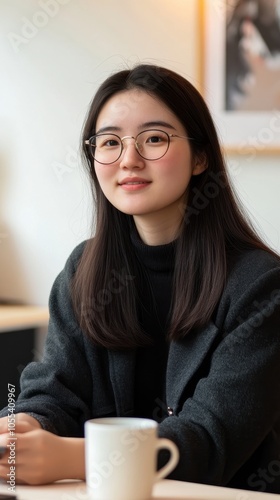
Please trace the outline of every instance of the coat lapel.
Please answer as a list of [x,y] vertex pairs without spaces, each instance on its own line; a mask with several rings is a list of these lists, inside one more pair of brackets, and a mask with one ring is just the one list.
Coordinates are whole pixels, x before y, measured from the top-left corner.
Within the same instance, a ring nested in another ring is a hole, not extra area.
[[[166,399],[167,405],[177,413],[183,393],[188,389],[194,376],[202,365],[207,355],[211,353],[218,339],[219,329],[211,322],[205,328],[195,332],[190,332],[183,340],[171,343],[169,352],[166,379]],[[135,351],[108,351],[110,377],[114,394],[117,416],[132,416],[134,411],[134,394],[135,364],[136,358]]]
[[116,411],[117,416],[128,416],[133,415],[134,407],[134,383],[135,361],[135,351],[121,352],[123,351],[108,351],[109,361],[109,369],[111,381],[115,399]]
[[166,400],[167,404],[176,414],[179,408],[181,397],[190,385],[195,374],[201,367],[204,360],[214,346],[219,333],[218,327],[211,322],[204,328],[198,331],[189,333],[183,340],[176,342],[172,342],[170,346],[167,369],[166,386]]

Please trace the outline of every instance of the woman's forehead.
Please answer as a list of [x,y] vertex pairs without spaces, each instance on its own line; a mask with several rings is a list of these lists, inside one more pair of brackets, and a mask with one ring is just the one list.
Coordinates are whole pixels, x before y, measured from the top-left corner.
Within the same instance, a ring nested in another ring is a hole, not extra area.
[[135,124],[162,120],[166,122],[168,121],[175,122],[179,121],[177,117],[166,104],[154,95],[152,95],[144,90],[135,87],[134,89],[126,90],[119,92],[110,97],[101,109],[97,119],[96,128],[103,128],[110,125],[114,126],[117,125],[121,126],[128,123]]

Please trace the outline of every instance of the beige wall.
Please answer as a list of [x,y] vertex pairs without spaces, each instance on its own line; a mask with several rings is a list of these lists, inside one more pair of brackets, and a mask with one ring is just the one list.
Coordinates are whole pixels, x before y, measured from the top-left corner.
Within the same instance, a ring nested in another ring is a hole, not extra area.
[[[1,62],[0,123],[1,132],[0,143],[0,298],[14,298],[39,304],[46,304],[52,282],[74,246],[89,235],[91,205],[88,187],[81,169],[78,153],[80,131],[88,105],[98,85],[111,72],[139,62],[154,62],[176,70],[199,87],[198,29],[197,0],[101,0],[38,0],[14,0],[0,4],[0,30],[1,34],[0,57]],[[280,172],[278,159],[261,157],[253,164],[245,165],[238,159],[231,158],[230,163],[238,162],[238,168],[233,168],[235,182],[246,203],[255,216],[261,229],[274,246],[279,248],[280,224],[279,220],[280,206],[279,192]]]

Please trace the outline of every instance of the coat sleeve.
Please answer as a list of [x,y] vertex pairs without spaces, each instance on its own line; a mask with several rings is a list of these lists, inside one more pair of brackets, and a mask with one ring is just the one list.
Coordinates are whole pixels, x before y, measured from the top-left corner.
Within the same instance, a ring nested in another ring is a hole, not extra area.
[[[257,457],[254,466],[256,471],[265,453],[266,444],[270,451],[270,462],[280,460],[280,436],[279,432],[280,416],[280,266],[265,266],[262,272],[256,270],[257,262],[251,263],[246,272],[241,269],[235,273],[223,295],[218,312],[215,325],[218,332],[216,343],[204,364],[204,369],[201,365],[187,387],[185,386],[178,397],[174,416],[168,417],[160,423],[160,436],[170,438],[178,445],[180,452],[180,463],[170,478],[194,482],[228,485],[233,477],[253,456]],[[178,390],[175,384],[176,375],[171,375],[169,394]],[[188,362],[188,337],[185,342],[185,365],[187,370]],[[176,358],[170,361],[171,370],[176,374]],[[273,443],[274,437],[277,444],[273,452]],[[247,468],[247,479],[250,481]],[[203,333],[207,336],[207,328]],[[269,465],[266,458],[264,464]]]
[[[84,337],[78,326],[71,307],[70,284],[84,244],[78,246],[69,258],[64,269],[56,279],[51,291],[49,304],[50,312],[50,321],[42,359],[40,362],[31,362],[24,370],[21,376],[21,392],[16,403],[16,413],[22,412],[27,413],[36,418],[46,430],[65,436],[83,436],[83,422],[90,417],[89,402],[92,381],[84,352]],[[7,414],[7,409],[1,411],[0,417]]]

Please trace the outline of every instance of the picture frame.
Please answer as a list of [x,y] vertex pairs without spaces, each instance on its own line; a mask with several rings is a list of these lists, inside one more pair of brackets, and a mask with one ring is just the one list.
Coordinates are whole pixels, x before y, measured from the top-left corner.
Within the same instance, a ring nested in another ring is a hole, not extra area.
[[[201,85],[200,90],[208,105],[215,123],[223,148],[227,153],[253,155],[257,154],[274,155],[280,154],[280,104],[278,107],[278,92],[280,101],[280,49],[277,71],[271,75],[276,80],[272,86],[276,96],[276,106],[273,100],[268,107],[272,104],[271,109],[241,109],[229,109],[227,97],[229,87],[228,64],[226,68],[226,56],[228,56],[226,41],[229,19],[236,5],[236,0],[199,0],[199,17],[200,27],[199,31],[200,61],[200,79]],[[262,82],[264,89],[264,99],[255,99],[255,107],[266,105],[266,97],[270,97],[271,88],[265,88]],[[264,60],[257,59],[260,63],[264,64]],[[255,87],[249,85],[250,90]],[[258,46],[254,44],[254,49]]]

